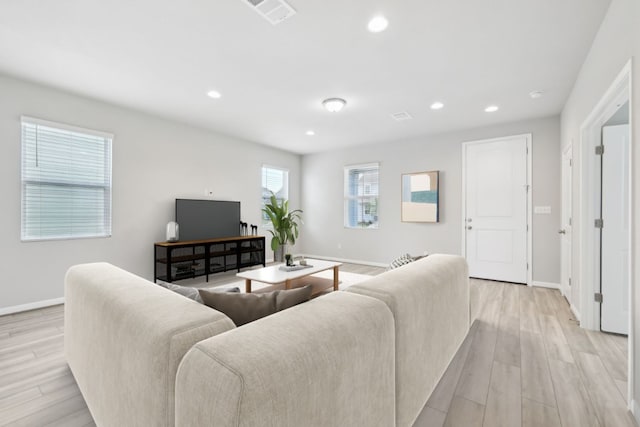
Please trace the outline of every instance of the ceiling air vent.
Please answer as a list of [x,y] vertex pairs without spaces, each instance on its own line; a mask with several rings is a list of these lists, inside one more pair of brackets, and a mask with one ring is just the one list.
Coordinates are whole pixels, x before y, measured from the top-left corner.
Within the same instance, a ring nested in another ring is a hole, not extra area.
[[392,118],[397,121],[402,121],[409,120],[413,118],[408,112],[398,112],[396,113],[391,114],[391,115]]
[[272,24],[276,25],[296,14],[296,11],[287,3],[283,0],[244,0],[248,5]]

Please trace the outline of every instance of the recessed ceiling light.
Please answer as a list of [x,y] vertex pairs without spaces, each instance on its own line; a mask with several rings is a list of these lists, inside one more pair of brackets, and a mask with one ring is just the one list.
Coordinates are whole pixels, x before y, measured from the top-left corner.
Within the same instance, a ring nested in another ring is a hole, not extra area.
[[429,107],[433,110],[438,110],[443,108],[444,106],[445,105],[441,102],[435,102]]
[[495,112],[499,110],[499,107],[495,105],[491,105],[487,107],[486,107],[484,111],[490,113]]
[[314,136],[315,134],[316,133],[312,130],[308,130],[307,132],[306,130],[306,135],[310,136]]
[[380,15],[378,15],[370,20],[368,24],[368,29],[370,32],[377,33],[384,31],[388,26],[388,21],[384,16]]
[[532,99],[536,99],[542,97],[544,92],[536,90],[529,93],[529,95]]
[[330,112],[338,112],[342,110],[346,104],[345,100],[341,98],[329,98],[322,101],[323,106]]
[[219,92],[215,90],[212,90],[206,93],[210,97],[214,99],[218,99],[222,97],[221,96],[220,92]]

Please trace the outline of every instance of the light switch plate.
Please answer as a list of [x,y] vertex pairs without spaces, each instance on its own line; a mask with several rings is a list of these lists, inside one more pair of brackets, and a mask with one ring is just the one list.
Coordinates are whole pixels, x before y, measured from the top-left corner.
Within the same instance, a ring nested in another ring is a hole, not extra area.
[[551,207],[549,206],[534,206],[534,213],[537,214],[551,214]]

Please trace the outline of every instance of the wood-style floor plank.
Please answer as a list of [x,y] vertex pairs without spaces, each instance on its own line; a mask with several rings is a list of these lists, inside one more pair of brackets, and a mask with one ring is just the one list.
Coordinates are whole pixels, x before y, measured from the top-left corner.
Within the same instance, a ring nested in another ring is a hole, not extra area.
[[497,328],[486,323],[481,320],[476,320],[478,324],[465,365],[462,371],[456,390],[455,395],[475,402],[479,404],[484,405],[486,401],[490,380],[491,369],[493,364],[493,358],[497,336]]
[[529,399],[523,398],[522,403],[522,427],[561,427],[560,419],[556,407],[547,406]]
[[600,427],[599,422],[587,391],[583,382],[577,366],[574,364],[552,359],[549,359],[549,365],[553,380],[556,392],[557,406],[561,421],[563,427]]
[[626,381],[627,379],[627,355],[622,353],[617,345],[611,345],[611,340],[607,339],[607,335],[598,332],[586,330],[586,334],[593,345],[606,368],[610,376],[617,380]]
[[494,360],[514,366],[519,367],[521,358],[520,353],[520,320],[518,314],[502,313],[499,324],[498,329]]
[[430,407],[426,405],[423,410],[416,420],[413,426],[416,427],[443,427],[446,419],[447,413],[438,410]]
[[560,323],[556,317],[551,315],[541,314],[540,317],[540,324],[543,338],[548,357],[553,359],[565,361],[570,363],[574,362],[570,346],[568,344],[561,327]]
[[543,340],[541,335],[525,331],[521,331],[521,348],[522,396],[546,405],[552,406],[556,405],[555,394],[550,374]]
[[520,327],[522,331],[538,334],[540,333],[539,319],[539,315],[536,304],[533,289],[529,287],[523,286],[518,288],[519,290],[520,318]]
[[469,333],[463,342],[458,351],[433,392],[430,397],[425,408],[430,407],[445,413],[448,411],[452,400],[470,349],[477,326],[475,322]]
[[[617,387],[614,380],[608,373],[600,357],[596,355],[588,353],[577,352],[578,366],[580,368],[587,391],[591,398],[592,403],[601,426],[633,427],[633,425],[627,417],[627,407],[619,396]],[[615,420],[615,424],[611,423]]]
[[522,419],[521,408],[521,399],[520,368],[515,366],[494,361],[492,370],[490,387],[485,411],[483,427],[508,427],[519,425]]
[[458,396],[455,396],[452,401],[450,410],[447,414],[445,422],[445,427],[478,427],[482,426],[485,407],[480,404],[463,398]]

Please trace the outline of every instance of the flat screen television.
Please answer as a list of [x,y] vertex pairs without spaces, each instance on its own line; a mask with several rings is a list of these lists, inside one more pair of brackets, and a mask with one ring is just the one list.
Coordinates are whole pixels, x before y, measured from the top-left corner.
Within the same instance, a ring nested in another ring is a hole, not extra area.
[[235,237],[240,235],[240,222],[241,214],[239,201],[226,201],[206,200],[184,199],[176,199],[175,210],[176,221],[179,226],[179,237],[180,241],[198,240],[228,237]]

